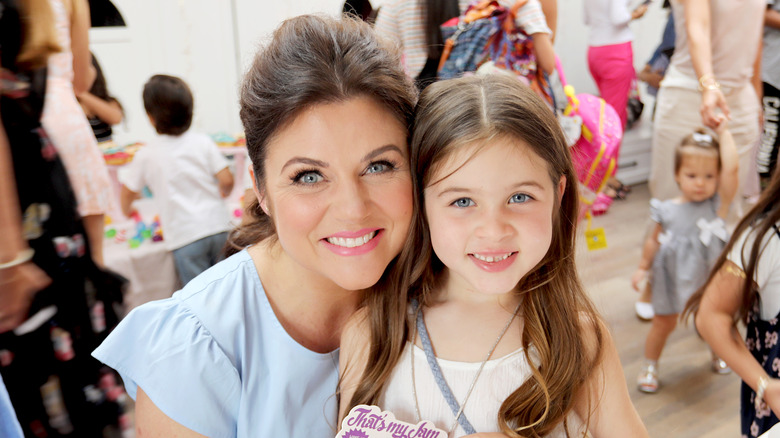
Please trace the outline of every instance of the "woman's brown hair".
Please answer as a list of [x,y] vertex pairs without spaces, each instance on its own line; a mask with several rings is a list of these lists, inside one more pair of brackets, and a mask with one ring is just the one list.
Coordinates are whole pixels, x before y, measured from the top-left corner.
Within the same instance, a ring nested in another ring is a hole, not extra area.
[[[548,164],[549,175],[555,188],[562,176],[566,177],[565,192],[553,211],[553,233],[550,248],[540,263],[519,281],[518,289],[524,296],[520,312],[525,320],[521,343],[525,351],[535,350],[535,357],[526,357],[534,374],[504,401],[498,413],[498,422],[504,433],[514,437],[538,437],[550,433],[572,410],[576,395],[581,394],[601,357],[603,335],[600,317],[582,287],[574,264],[578,199],[577,181],[564,137],[553,114],[538,96],[514,78],[496,75],[487,77],[475,76],[434,83],[424,91],[417,106],[411,145],[412,176],[414,185],[414,208],[411,235],[392,274],[397,289],[367,296],[371,342],[367,365],[350,404],[377,404],[410,335],[407,319],[408,301],[415,297],[425,306],[430,298],[437,276],[445,268],[433,251],[424,210],[424,190],[437,166],[459,148],[507,137],[524,142]],[[587,348],[585,337],[595,330],[596,348]]]
[[742,305],[734,316],[733,323],[735,327],[741,321],[746,323],[750,312],[759,297],[753,281],[756,271],[757,263],[761,255],[761,247],[767,233],[774,232],[774,228],[780,220],[780,173],[775,168],[769,185],[762,193],[758,201],[740,221],[733,232],[732,236],[710,272],[707,282],[690,297],[681,316],[681,320],[686,320],[691,316],[695,317],[699,310],[701,301],[707,287],[726,262],[736,243],[744,233],[751,232],[751,239],[747,240],[753,242],[746,260],[745,247],[741,248],[741,266],[744,267],[745,277],[742,290]]
[[[401,67],[399,52],[376,36],[369,24],[352,17],[345,16],[340,20],[323,16],[306,15],[287,20],[274,32],[271,42],[257,54],[251,67],[244,77],[240,98],[240,116],[244,127],[249,155],[252,161],[256,184],[261,189],[264,183],[267,147],[274,135],[294,120],[301,111],[314,105],[346,101],[353,98],[369,96],[389,111],[406,127],[410,127],[416,96],[416,89]],[[232,232],[226,250],[228,255],[267,238],[275,236],[275,230],[271,220],[254,200],[244,212],[254,218]]]
[[52,54],[62,50],[59,42],[55,24],[55,18],[48,0],[20,0],[19,4],[21,13],[20,17],[24,31],[22,47],[16,61],[19,66],[26,69],[33,69],[46,66],[48,57]]

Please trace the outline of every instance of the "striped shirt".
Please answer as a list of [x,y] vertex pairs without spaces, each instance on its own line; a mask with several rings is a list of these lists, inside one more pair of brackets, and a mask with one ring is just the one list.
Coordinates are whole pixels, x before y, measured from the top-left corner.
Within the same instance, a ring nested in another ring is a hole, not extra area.
[[[390,0],[380,8],[375,26],[377,33],[382,36],[393,40],[399,44],[402,50],[405,70],[410,77],[415,78],[419,75],[425,65],[428,56],[425,32],[424,6],[422,0]],[[515,22],[529,35],[540,33],[553,34],[547,25],[539,0],[528,0],[526,4],[519,10]],[[469,4],[469,0],[458,0],[459,10],[464,13]],[[499,0],[500,4],[506,7],[511,7],[513,0]]]

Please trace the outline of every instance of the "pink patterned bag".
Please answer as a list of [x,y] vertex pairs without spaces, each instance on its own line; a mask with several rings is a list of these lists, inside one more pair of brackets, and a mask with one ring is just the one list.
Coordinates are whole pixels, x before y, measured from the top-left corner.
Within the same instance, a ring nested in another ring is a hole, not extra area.
[[[594,207],[594,203],[608,181],[617,171],[617,160],[623,132],[620,118],[614,109],[602,99],[596,96],[584,93],[576,94],[573,87],[567,83],[559,60],[556,56],[556,68],[566,96],[567,105],[559,117],[562,127],[575,125],[574,132],[564,129],[569,141],[572,158],[579,183],[581,206],[581,217],[590,210],[594,210],[594,214],[605,212],[608,205]],[[576,125],[580,125],[578,130]]]
[[577,173],[578,179],[586,188],[596,194],[602,191],[608,179],[614,175],[617,167],[617,159],[623,133],[619,116],[614,109],[601,98],[588,94],[582,94],[574,95],[574,88],[566,85],[565,91],[570,103],[564,111],[564,116],[577,115],[582,119],[582,132],[580,138],[571,148],[573,163]]

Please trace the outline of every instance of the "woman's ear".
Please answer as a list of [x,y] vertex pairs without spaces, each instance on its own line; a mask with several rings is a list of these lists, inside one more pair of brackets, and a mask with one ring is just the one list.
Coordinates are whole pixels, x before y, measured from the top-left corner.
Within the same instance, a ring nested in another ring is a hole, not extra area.
[[565,188],[566,186],[567,180],[565,175],[562,175],[559,181],[558,188],[558,199],[561,200],[565,192]]
[[252,183],[252,188],[255,195],[261,208],[266,215],[270,216],[264,191],[260,190],[258,187],[257,182],[252,164],[249,164],[249,175],[251,179]]

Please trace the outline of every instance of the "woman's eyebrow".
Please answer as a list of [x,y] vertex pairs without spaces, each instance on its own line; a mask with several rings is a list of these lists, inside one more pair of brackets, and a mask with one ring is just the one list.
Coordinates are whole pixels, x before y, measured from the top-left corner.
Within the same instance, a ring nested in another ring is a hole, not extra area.
[[330,165],[327,163],[322,161],[304,157],[293,157],[285,163],[280,172],[281,175],[288,166],[299,163],[304,164],[310,165],[310,166],[326,168]]
[[362,159],[362,161],[369,161],[378,156],[388,151],[394,151],[398,152],[402,157],[404,154],[398,146],[391,144],[387,144],[389,145],[382,146],[366,154]]

